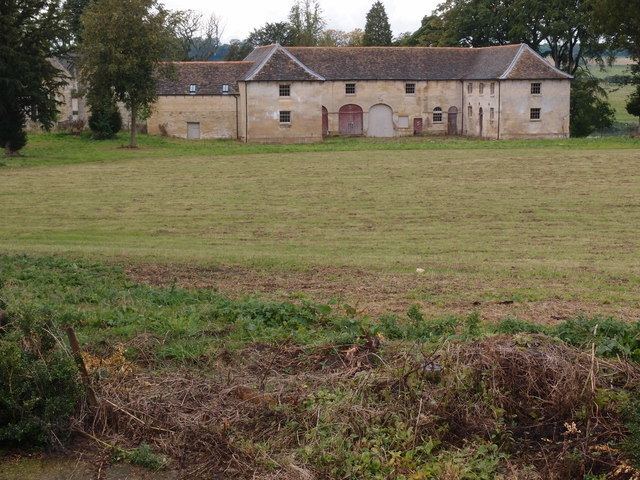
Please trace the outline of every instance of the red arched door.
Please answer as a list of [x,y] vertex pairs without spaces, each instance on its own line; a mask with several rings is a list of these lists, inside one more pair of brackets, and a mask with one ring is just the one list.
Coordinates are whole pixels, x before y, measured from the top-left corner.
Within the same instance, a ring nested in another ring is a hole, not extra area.
[[328,118],[328,111],[326,107],[322,106],[322,135],[327,137],[329,129]]
[[353,104],[343,105],[339,110],[339,132],[343,135],[362,135],[363,131],[363,111],[360,106]]

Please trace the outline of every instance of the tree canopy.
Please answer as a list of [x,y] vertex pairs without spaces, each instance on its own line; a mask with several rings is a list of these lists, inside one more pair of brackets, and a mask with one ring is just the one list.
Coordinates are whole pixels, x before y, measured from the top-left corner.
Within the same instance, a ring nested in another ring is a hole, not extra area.
[[56,93],[66,83],[61,72],[48,59],[60,52],[59,48],[65,41],[66,32],[61,5],[58,0],[7,0],[0,3],[0,143],[7,154],[12,155],[19,151],[26,143],[26,134],[24,130],[27,119],[38,122],[47,130],[51,127],[57,115]]
[[389,46],[392,42],[392,33],[387,14],[384,6],[380,1],[376,1],[367,14],[366,18],[366,22],[363,39],[363,44],[366,46]]
[[136,121],[143,109],[147,109],[156,99],[156,87],[158,75],[162,74],[161,61],[171,57],[173,52],[177,51],[177,47],[170,23],[169,13],[155,0],[94,0],[83,15],[83,41],[80,48],[82,72],[82,78],[89,87],[112,92],[117,100],[123,102],[131,114],[130,128],[131,132],[130,147],[137,147],[136,130]]

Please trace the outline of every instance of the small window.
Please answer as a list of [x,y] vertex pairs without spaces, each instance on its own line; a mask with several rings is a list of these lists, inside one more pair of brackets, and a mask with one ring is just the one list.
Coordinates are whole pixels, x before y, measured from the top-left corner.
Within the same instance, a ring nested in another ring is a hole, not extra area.
[[541,118],[541,109],[539,108],[531,108],[530,113],[530,120],[533,121],[539,121]]
[[416,84],[414,83],[406,83],[405,86],[405,93],[408,94],[415,94],[416,90]]
[[223,84],[222,87],[222,92],[225,93],[229,93],[229,85],[227,84]]
[[356,84],[354,83],[346,83],[345,86],[345,93],[348,95],[354,95],[356,92]]
[[79,102],[78,98],[72,98],[71,100],[72,110],[72,114],[73,116],[77,116],[79,112]]
[[409,128],[409,117],[407,116],[399,116],[398,119],[398,127],[401,128]]
[[495,117],[495,112],[494,108],[490,108],[490,121],[493,121]]
[[484,83],[480,83],[479,86],[479,94],[482,95],[484,94]]
[[467,84],[467,90],[469,94],[472,94],[473,92],[473,82],[472,84],[471,82]]
[[189,87],[189,93],[193,95],[196,94],[197,89],[197,85],[195,84],[191,84]]
[[490,94],[493,95],[495,94],[495,82],[492,82],[490,85]]
[[291,111],[280,111],[279,114],[279,119],[280,123],[288,124],[291,123]]
[[470,118],[473,114],[473,109],[471,105],[469,105],[468,108],[468,115]]
[[282,97],[289,97],[290,95],[290,85],[288,84],[283,84],[279,85],[279,96]]
[[540,95],[541,93],[541,83],[537,82],[533,83],[531,83],[531,94],[534,95]]
[[443,120],[443,116],[442,109],[439,107],[435,107],[433,110],[433,122],[436,123],[441,123]]

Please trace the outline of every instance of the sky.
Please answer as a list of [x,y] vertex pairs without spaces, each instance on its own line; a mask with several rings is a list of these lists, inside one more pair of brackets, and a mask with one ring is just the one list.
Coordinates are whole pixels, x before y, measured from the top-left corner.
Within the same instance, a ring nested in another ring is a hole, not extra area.
[[[294,0],[191,0],[187,2],[183,0],[163,0],[164,5],[171,9],[188,9],[198,11],[207,15],[214,13],[222,18],[225,29],[222,38],[224,42],[232,39],[243,39],[255,28],[259,27],[265,23],[285,20]],[[327,23],[327,28],[349,31],[355,28],[364,28],[366,14],[370,8],[374,0],[319,0]],[[440,0],[383,0],[390,22],[394,36],[408,31],[413,32],[419,27],[422,17],[433,10]]]

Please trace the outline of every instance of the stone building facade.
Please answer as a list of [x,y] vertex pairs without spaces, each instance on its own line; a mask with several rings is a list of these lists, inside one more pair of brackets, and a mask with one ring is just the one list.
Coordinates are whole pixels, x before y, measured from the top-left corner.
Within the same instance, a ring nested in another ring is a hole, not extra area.
[[394,137],[416,135],[461,135],[492,139],[523,138],[563,138],[569,136],[570,76],[556,69],[525,44],[480,48],[378,47],[285,47],[274,45],[256,48],[245,60],[237,62],[178,62],[172,75],[162,78],[159,83],[158,99],[147,122],[149,132],[186,138],[227,138],[253,142],[313,142],[332,135],[358,135],[376,137]]

